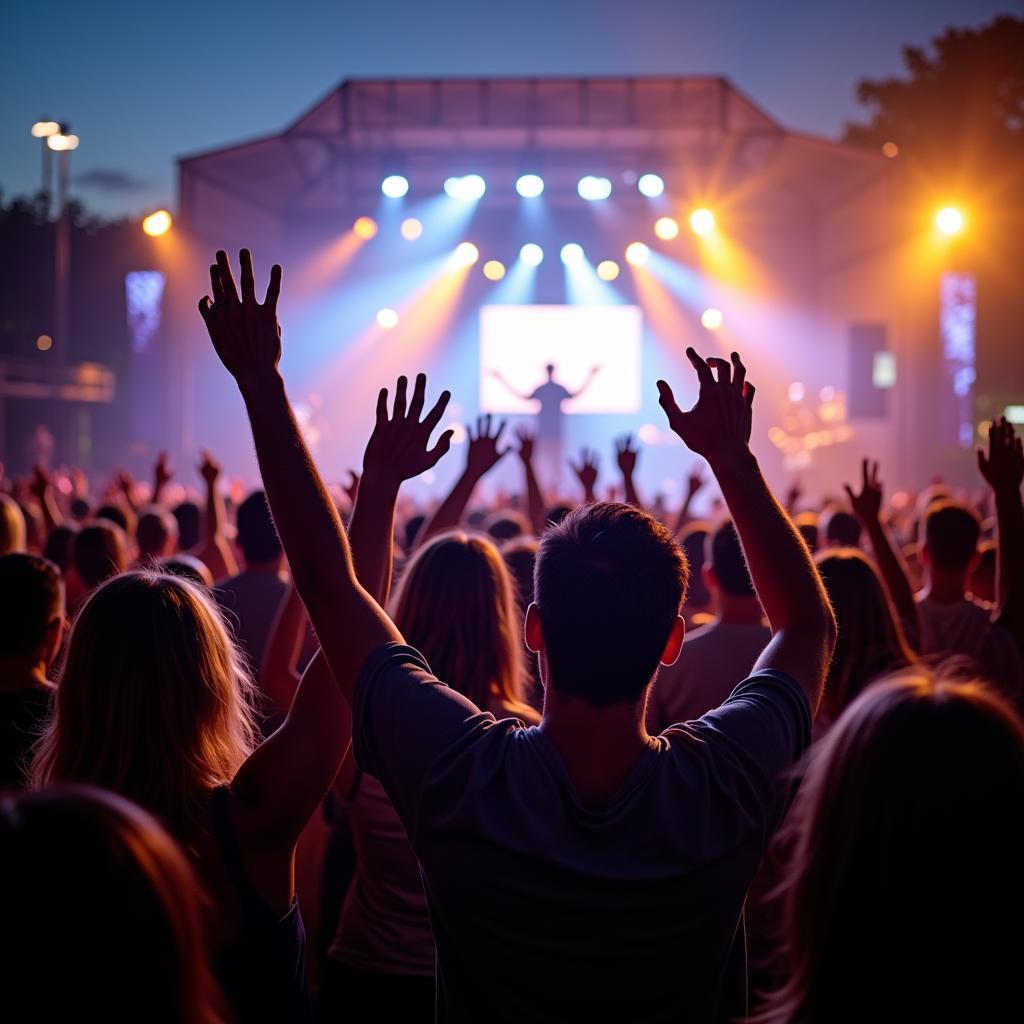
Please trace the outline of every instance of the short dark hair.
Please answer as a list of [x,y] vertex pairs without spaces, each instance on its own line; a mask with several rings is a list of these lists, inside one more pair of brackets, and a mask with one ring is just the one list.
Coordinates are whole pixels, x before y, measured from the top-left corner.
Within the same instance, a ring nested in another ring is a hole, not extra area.
[[172,510],[178,525],[179,537],[179,546],[182,551],[188,551],[198,546],[201,538],[201,520],[202,514],[198,505],[191,501],[183,501]]
[[80,529],[75,521],[66,521],[51,530],[44,545],[43,556],[56,565],[62,574],[66,572],[71,563],[71,555],[74,539]]
[[62,613],[63,595],[60,572],[52,562],[39,556],[21,553],[11,553],[0,557],[0,656],[17,657],[29,654],[39,646],[50,623]]
[[81,529],[75,537],[72,546],[71,564],[82,582],[89,588],[94,588],[112,576],[124,571],[127,553],[127,547],[123,531],[111,521],[98,520]]
[[653,677],[683,600],[688,579],[687,559],[669,531],[654,518],[630,505],[605,502],[581,506],[546,531],[540,543],[535,569],[535,597],[543,626],[546,654],[552,677],[548,682],[557,691],[582,697],[597,707],[636,700]]
[[178,536],[177,521],[170,512],[159,506],[149,506],[140,513],[136,529],[136,542],[141,556],[157,555],[162,557],[169,538]]
[[980,521],[976,513],[965,505],[951,500],[941,500],[930,505],[925,518],[925,540],[932,563],[939,569],[954,572],[966,570],[976,551],[980,534]]
[[128,535],[134,534],[135,517],[130,515],[124,508],[114,504],[106,504],[97,509],[94,518],[106,520],[113,523]]
[[737,597],[755,597],[755,591],[736,530],[731,520],[724,520],[706,539],[706,561],[710,563],[719,586],[724,593]]
[[237,512],[237,530],[238,542],[247,563],[264,563],[280,557],[283,549],[274,525],[264,490],[258,490],[251,493],[240,505]]
[[825,536],[826,542],[845,547],[859,547],[862,533],[861,521],[853,514],[843,509],[836,509],[827,514],[825,525]]
[[798,531],[801,535],[812,554],[817,551],[819,544],[819,518],[817,513],[812,511],[805,511],[796,515],[793,521]]

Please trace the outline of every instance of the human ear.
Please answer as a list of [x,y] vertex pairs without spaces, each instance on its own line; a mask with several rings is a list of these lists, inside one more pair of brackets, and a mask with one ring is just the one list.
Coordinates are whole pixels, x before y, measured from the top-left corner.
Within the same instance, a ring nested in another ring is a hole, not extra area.
[[665,667],[673,665],[678,660],[683,643],[685,632],[685,624],[682,616],[677,616],[674,622],[659,663]]
[[536,603],[531,603],[527,610],[525,619],[524,634],[526,646],[531,653],[537,654],[544,650],[544,642],[543,629],[539,611]]

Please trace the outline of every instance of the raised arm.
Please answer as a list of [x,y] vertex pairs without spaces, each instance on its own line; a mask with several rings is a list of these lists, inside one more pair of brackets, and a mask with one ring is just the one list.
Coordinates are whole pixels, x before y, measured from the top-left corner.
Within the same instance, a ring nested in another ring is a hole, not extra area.
[[904,623],[909,636],[916,638],[920,635],[917,606],[906,568],[883,523],[880,514],[883,492],[878,476],[878,462],[869,463],[865,458],[862,462],[862,480],[860,493],[855,494],[849,485],[844,485],[853,511],[865,527],[878,568],[900,620]]
[[281,275],[280,267],[274,266],[264,303],[256,301],[251,254],[242,250],[241,297],[237,291],[226,254],[221,250],[211,271],[214,298],[204,297],[199,308],[219,357],[235,379],[247,410],[262,479],[295,585],[307,609],[336,682],[347,699],[352,700],[359,671],[369,654],[386,642],[403,640],[398,630],[356,578],[348,540],[334,504],[307,449],[291,409],[278,367],[281,351],[281,334],[276,314]]
[[62,523],[63,517],[56,500],[50,474],[43,467],[36,465],[33,470],[30,486],[31,492],[39,504],[47,534]]
[[532,400],[532,395],[520,391],[510,384],[504,376],[496,369],[491,369],[489,372],[491,376],[499,382],[509,393],[523,401],[528,401]]
[[643,505],[639,498],[634,481],[634,476],[638,455],[638,450],[631,434],[627,434],[615,441],[615,449],[617,465],[622,475],[626,502],[635,507],[642,509]]
[[203,451],[199,470],[206,487],[206,503],[203,539],[197,556],[208,566],[215,580],[219,580],[236,574],[238,570],[235,556],[223,532],[223,526],[225,518],[223,500],[218,487],[221,468],[208,451]]
[[705,483],[699,464],[689,473],[687,480],[687,490],[682,504],[679,510],[673,532],[675,536],[679,536],[687,525],[693,520],[691,509],[693,499]]
[[989,452],[978,450],[979,470],[994,492],[998,535],[997,566],[997,603],[993,621],[1010,630],[1024,655],[1024,508],[1021,497],[1021,485],[1024,478],[1024,451],[1021,439],[1015,435],[1013,426],[1003,417],[992,422],[989,431]]
[[584,381],[576,391],[569,393],[569,398],[574,399],[582,395],[588,389],[594,378],[602,369],[601,365],[595,365],[590,370]]
[[599,456],[595,450],[584,447],[580,453],[580,460],[578,465],[569,460],[568,464],[578,479],[584,492],[584,503],[593,503],[596,499],[596,484],[598,477]]
[[672,428],[692,450],[706,459],[720,486],[742,544],[754,586],[774,635],[758,660],[754,670],[777,669],[791,675],[806,691],[812,710],[816,710],[835,640],[836,624],[824,587],[804,542],[766,484],[749,446],[754,387],[745,381],[745,369],[737,354],[732,353],[731,364],[722,359],[703,360],[691,347],[686,352],[699,377],[700,389],[697,404],[687,412],[680,410],[668,384],[659,380],[660,403]]
[[520,445],[518,454],[523,465],[526,480],[527,506],[532,528],[535,536],[539,537],[545,528],[546,520],[546,511],[543,496],[536,475],[533,464],[533,456],[535,440],[534,436],[524,428],[520,428],[516,435]]
[[358,580],[383,608],[386,604],[391,585],[395,507],[401,484],[433,467],[449,447],[453,431],[445,431],[433,449],[429,445],[430,435],[440,422],[450,397],[445,391],[422,421],[427,377],[422,373],[417,376],[411,401],[407,406],[407,378],[398,377],[392,416],[388,415],[388,390],[382,388],[378,397],[375,426],[364,455],[363,473],[359,481],[350,527],[352,551]]
[[499,450],[499,444],[505,425],[504,420],[494,430],[491,414],[478,417],[475,434],[470,429],[466,467],[452,489],[431,518],[421,530],[416,543],[417,548],[431,537],[445,530],[456,527],[460,521],[477,484],[511,449],[506,447]]
[[174,476],[174,470],[170,467],[168,453],[161,450],[155,463],[154,468],[153,490],[151,500],[152,504],[159,504],[166,486]]

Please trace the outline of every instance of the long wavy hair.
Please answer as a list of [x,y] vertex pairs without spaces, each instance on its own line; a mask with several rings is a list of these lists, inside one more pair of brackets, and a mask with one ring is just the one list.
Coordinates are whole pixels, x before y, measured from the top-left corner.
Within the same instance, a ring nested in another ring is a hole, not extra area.
[[108,580],[89,597],[75,620],[59,674],[54,713],[37,745],[32,768],[33,785],[42,786],[56,782],[88,782],[124,795],[162,818],[178,836],[201,818],[212,788],[229,783],[256,743],[251,681],[211,597],[204,589],[181,577],[148,572],[131,572]]
[[434,674],[486,711],[497,700],[511,707],[523,706],[523,661],[521,637],[521,617],[512,580],[498,549],[487,537],[453,530],[431,539],[413,555],[406,567],[393,599],[393,619],[407,641],[422,652]]
[[948,682],[916,668],[867,687],[814,749],[782,840],[790,850],[783,887],[789,980],[755,1019],[762,1024],[800,1024],[823,1021],[840,1024],[872,1020],[1010,1020],[1019,1015],[1019,930],[1024,908],[1019,866],[1024,862],[1024,725],[1009,705],[979,682]]
[[832,722],[870,683],[884,675],[909,667],[915,660],[878,572],[866,556],[855,548],[829,549],[817,557],[816,562],[834,610],[838,629],[836,644],[826,679],[820,715]]
[[177,844],[153,817],[125,799],[91,786],[58,786],[36,793],[0,795],[0,840],[5,868],[0,879],[5,927],[12,939],[5,953],[5,1010],[17,1019],[142,1020],[163,1024],[221,1024],[224,1002],[210,970],[202,909],[203,895],[190,864]]

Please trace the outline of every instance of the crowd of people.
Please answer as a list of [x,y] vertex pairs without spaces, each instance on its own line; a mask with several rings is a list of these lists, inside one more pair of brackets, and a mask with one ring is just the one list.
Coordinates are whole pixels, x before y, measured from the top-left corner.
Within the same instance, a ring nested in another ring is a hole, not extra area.
[[[706,478],[694,472],[681,509],[645,508],[633,478],[642,451],[627,437],[615,446],[620,502],[600,500],[595,453],[575,461],[576,496],[544,494],[534,469],[534,437],[481,417],[469,434],[464,470],[441,503],[421,510],[399,502],[400,486],[449,456],[453,432],[440,428],[450,393],[430,399],[423,374],[381,390],[361,472],[344,490],[326,486],[298,428],[279,369],[278,266],[260,303],[250,253],[241,251],[239,281],[220,251],[199,313],[247,411],[264,489],[226,501],[219,464],[203,454],[200,492],[185,494],[163,455],[148,487],[121,473],[105,487],[40,468],[0,492],[0,878],[5,946],[4,1019],[199,1022],[517,1021],[720,1022],[1004,1021],[1016,1018],[1024,803],[1024,452],[1011,424],[997,419],[977,460],[985,499],[972,503],[938,482],[911,500],[887,501],[877,465],[866,460],[842,500],[775,499],[751,451],[755,390],[738,355],[705,358],[687,349],[700,389],[693,409],[680,410],[668,382],[656,384],[669,427],[706,466],[722,495],[720,515],[699,521],[689,511]],[[506,455],[522,463],[523,491],[498,503],[482,499],[480,481]]]

